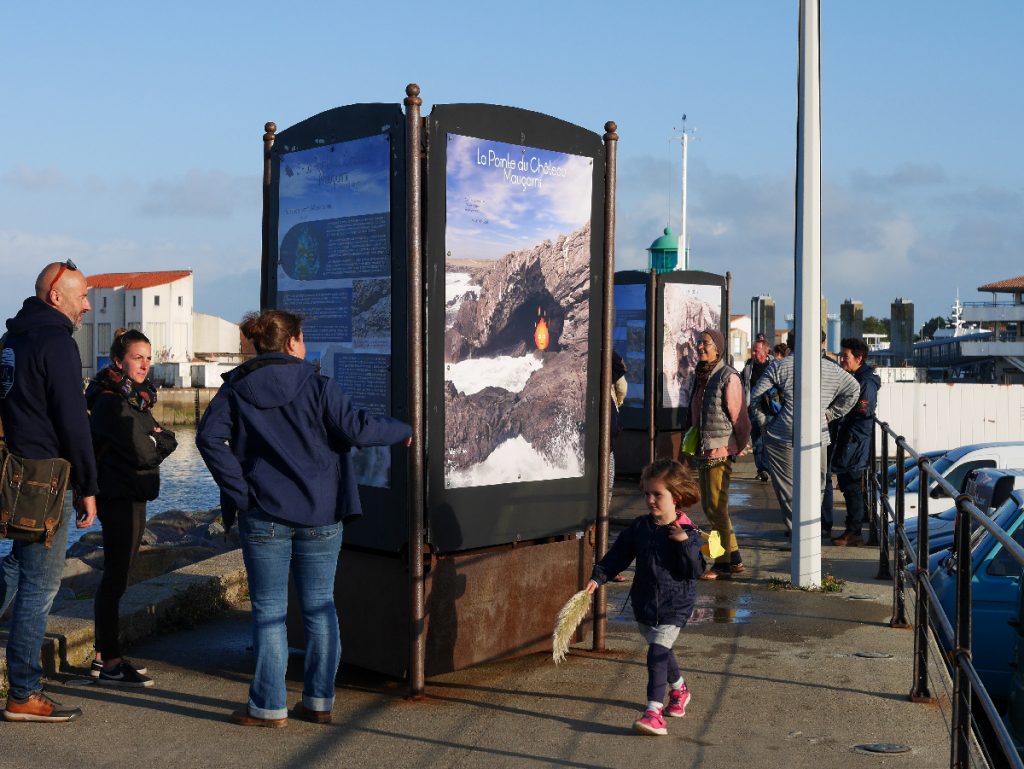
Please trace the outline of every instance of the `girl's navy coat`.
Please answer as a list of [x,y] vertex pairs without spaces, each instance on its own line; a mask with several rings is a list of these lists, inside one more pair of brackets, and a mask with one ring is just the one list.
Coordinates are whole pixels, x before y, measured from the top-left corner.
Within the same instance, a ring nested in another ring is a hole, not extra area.
[[231,526],[236,515],[256,506],[272,516],[300,525],[315,526],[348,521],[362,515],[350,448],[358,446],[387,446],[404,440],[412,434],[409,425],[391,418],[377,417],[355,408],[335,380],[320,375],[312,365],[284,353],[264,353],[225,375],[225,382],[206,410],[198,429],[196,443],[221,492],[221,504],[226,526]]
[[684,543],[668,539],[668,527],[657,524],[652,516],[644,515],[635,519],[630,526],[619,534],[610,550],[593,568],[592,578],[599,584],[603,584],[626,568],[635,558],[636,570],[630,595],[635,618],[638,622],[653,626],[667,624],[684,627],[693,611],[696,595],[696,580],[704,570],[704,562],[700,551],[701,539],[696,529],[683,523],[682,527],[689,537]]

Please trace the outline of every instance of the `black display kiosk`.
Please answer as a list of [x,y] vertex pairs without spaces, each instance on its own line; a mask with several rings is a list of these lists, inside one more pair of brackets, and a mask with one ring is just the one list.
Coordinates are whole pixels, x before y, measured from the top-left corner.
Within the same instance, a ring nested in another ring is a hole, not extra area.
[[[360,104],[329,110],[281,131],[267,123],[265,142],[262,305],[302,314],[308,358],[340,383],[358,407],[413,423],[414,447],[355,451],[365,517],[346,528],[336,587],[345,663],[410,678],[413,694],[422,690],[421,678],[482,662],[547,649],[557,608],[588,580],[595,549],[603,553],[607,539],[607,497],[608,397],[614,221],[614,123],[603,137],[567,122],[526,110],[490,105],[438,105],[421,120],[417,87],[410,85],[404,109],[398,104]],[[290,612],[290,642],[301,643],[301,621]]]
[[621,270],[614,275],[614,303],[613,346],[627,366],[627,395],[619,413],[621,429],[614,446],[617,474],[634,475],[655,458],[678,457],[696,366],[696,342],[701,332],[709,328],[719,328],[725,339],[729,339],[729,277],[700,271],[675,271],[663,273]]

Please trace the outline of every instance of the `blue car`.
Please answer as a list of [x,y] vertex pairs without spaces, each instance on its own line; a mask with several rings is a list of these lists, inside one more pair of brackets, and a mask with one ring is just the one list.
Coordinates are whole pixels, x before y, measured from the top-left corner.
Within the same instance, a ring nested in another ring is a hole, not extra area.
[[[1009,622],[1017,619],[1021,587],[1021,565],[984,527],[977,527],[971,537],[972,599],[972,659],[984,685],[993,697],[1008,698],[1015,651],[1016,632]],[[931,580],[941,606],[951,623],[955,622],[957,563],[952,551],[933,554],[929,561]],[[1015,542],[1024,546],[1024,490],[1016,489],[992,515],[993,521],[1011,535]],[[945,639],[941,631],[938,635],[944,647],[949,648],[953,639]]]
[[[1006,470],[981,469],[971,471],[964,480],[959,491],[970,496],[979,509],[992,515],[1006,500],[1014,489],[1024,488],[1024,470]],[[929,515],[928,548],[930,554],[953,547],[956,507],[954,506],[938,513]],[[918,520],[916,516],[905,521],[904,528],[908,538],[916,547]],[[895,535],[894,525],[890,524],[890,542]]]

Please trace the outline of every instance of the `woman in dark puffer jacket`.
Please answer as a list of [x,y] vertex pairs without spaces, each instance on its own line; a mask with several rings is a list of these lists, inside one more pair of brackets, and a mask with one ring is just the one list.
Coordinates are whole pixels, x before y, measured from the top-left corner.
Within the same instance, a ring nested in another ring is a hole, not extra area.
[[151,414],[157,396],[155,387],[148,377],[152,353],[150,341],[141,331],[118,329],[110,350],[111,364],[98,372],[86,392],[97,462],[100,491],[97,497],[98,516],[102,526],[104,561],[103,575],[95,600],[96,657],[92,665],[92,675],[102,684],[139,687],[153,685],[145,669],[137,669],[124,659],[119,641],[119,602],[127,587],[129,570],[139,549],[146,524],[146,503],[157,498],[159,491],[159,465],[177,446],[174,433],[161,427]]

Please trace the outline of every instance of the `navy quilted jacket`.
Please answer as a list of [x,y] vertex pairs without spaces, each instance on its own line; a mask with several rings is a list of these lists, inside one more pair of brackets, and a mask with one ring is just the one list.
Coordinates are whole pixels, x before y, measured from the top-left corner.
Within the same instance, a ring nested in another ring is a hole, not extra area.
[[693,610],[696,596],[696,580],[704,570],[704,559],[700,552],[701,540],[696,528],[685,525],[681,526],[689,538],[684,543],[668,539],[668,528],[657,524],[651,515],[643,515],[635,519],[630,526],[621,532],[608,552],[593,568],[592,578],[599,584],[603,584],[626,568],[636,559],[636,572],[630,592],[630,597],[636,621],[652,626],[664,624],[685,626]]

